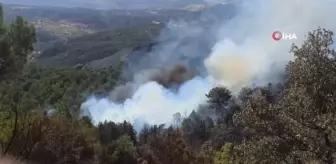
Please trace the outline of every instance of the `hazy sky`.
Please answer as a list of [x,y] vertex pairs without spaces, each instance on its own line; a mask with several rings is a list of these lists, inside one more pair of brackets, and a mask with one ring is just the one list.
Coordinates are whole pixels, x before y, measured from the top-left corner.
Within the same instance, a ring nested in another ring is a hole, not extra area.
[[163,7],[171,6],[174,4],[181,4],[179,3],[187,4],[198,3],[202,2],[225,1],[227,0],[59,0],[55,1],[49,0],[0,0],[0,2],[2,2],[8,4],[16,4],[29,5],[48,6],[69,7],[76,7],[97,8],[142,8]]

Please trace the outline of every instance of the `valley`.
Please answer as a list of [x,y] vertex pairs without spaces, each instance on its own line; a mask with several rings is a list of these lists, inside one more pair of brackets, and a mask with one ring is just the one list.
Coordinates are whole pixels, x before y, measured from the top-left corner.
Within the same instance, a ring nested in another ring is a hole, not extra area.
[[[8,23],[17,16],[21,16],[35,26],[37,35],[36,51],[30,57],[31,62],[36,63],[40,66],[52,68],[65,68],[80,65],[84,65],[96,67],[97,63],[103,63],[102,65],[107,66],[119,63],[121,59],[137,50],[155,43],[160,35],[160,31],[165,27],[167,23],[173,20],[179,22],[183,21],[194,20],[202,15],[211,15],[214,9],[221,10],[228,10],[227,13],[232,13],[232,9],[225,5],[202,5],[198,4],[190,5],[191,4],[175,9],[162,9],[158,8],[148,9],[134,9],[122,10],[118,9],[104,10],[81,8],[47,7],[19,5],[4,5],[5,19]],[[102,60],[105,58],[114,59],[113,64],[106,64],[106,62],[112,60]],[[206,21],[212,21],[208,19],[202,23],[211,23]],[[140,53],[149,53],[143,51]]]

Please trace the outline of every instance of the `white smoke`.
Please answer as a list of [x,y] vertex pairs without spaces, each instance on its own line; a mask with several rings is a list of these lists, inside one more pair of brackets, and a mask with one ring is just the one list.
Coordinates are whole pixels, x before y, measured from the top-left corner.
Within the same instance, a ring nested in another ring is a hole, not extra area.
[[[299,45],[305,38],[307,32],[321,27],[333,30],[336,26],[331,17],[333,9],[336,5],[336,1],[329,0],[325,1],[309,0],[305,1],[301,0],[285,0],[285,1],[271,0],[265,1],[263,0],[257,1],[247,1],[242,4],[244,9],[238,16],[229,23],[223,26],[219,35],[219,41],[214,47],[213,52],[207,60],[205,60],[205,64],[210,74],[219,82],[228,86],[234,90],[238,89],[245,85],[248,85],[253,79],[258,81],[258,83],[266,83],[271,80],[265,76],[270,73],[277,71],[269,69],[283,69],[284,64],[291,60],[292,56],[289,52],[292,43]],[[274,31],[280,31],[289,34],[295,34],[298,40],[281,40],[278,42],[274,41],[271,36]],[[278,66],[278,68],[271,67],[274,65]]]
[[[299,45],[305,38],[305,34],[309,31],[313,30],[320,26],[321,27],[333,30],[336,28],[336,24],[333,20],[333,11],[336,7],[336,1],[330,0],[243,0],[241,3],[240,13],[229,21],[221,21],[213,25],[215,27],[221,27],[217,31],[210,31],[217,34],[217,43],[213,48],[212,52],[204,62],[208,74],[208,78],[196,77],[180,86],[176,92],[165,88],[154,82],[149,82],[140,86],[132,97],[121,104],[110,102],[107,98],[99,99],[92,97],[81,106],[83,110],[90,113],[95,123],[107,120],[118,122],[125,120],[132,122],[146,122],[152,124],[171,123],[173,114],[178,112],[186,116],[199,105],[206,101],[205,95],[214,85],[221,84],[227,86],[236,93],[241,86],[250,85],[254,80],[260,84],[269,82],[269,75],[283,69],[285,63],[292,59],[292,55],[289,52],[291,44],[294,42]],[[271,36],[273,31],[278,31],[295,34],[298,38],[297,40],[286,40],[274,41]]]
[[83,107],[90,109],[91,114],[93,121],[102,121],[110,119],[117,122],[121,122],[125,120],[133,122],[135,120],[152,124],[163,123],[170,123],[170,122],[174,113],[189,114],[192,110],[196,109],[199,103],[204,101],[204,95],[211,87],[209,80],[200,77],[196,77],[180,86],[179,90],[174,91],[167,89],[155,82],[150,82],[143,85],[137,90],[133,97],[127,100],[122,104],[118,104],[111,102],[106,98],[97,100],[96,98],[92,98],[83,104]]

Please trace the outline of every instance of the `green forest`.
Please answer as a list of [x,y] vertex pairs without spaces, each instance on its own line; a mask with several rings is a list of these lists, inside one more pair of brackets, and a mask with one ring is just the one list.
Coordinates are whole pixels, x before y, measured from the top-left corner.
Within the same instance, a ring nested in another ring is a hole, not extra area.
[[[132,124],[127,122],[120,123],[106,122],[101,123],[97,126],[93,125],[89,117],[80,117],[80,104],[91,94],[107,94],[118,82],[121,72],[120,67],[93,69],[81,66],[65,69],[54,69],[40,68],[32,64],[27,60],[27,56],[34,51],[34,46],[36,39],[34,27],[21,17],[17,17],[11,24],[5,23],[2,10],[0,7],[0,151],[0,157],[5,160],[37,164],[246,164],[277,164],[290,163],[331,164],[336,163],[336,70],[335,53],[331,46],[333,42],[333,32],[323,28],[319,28],[308,33],[305,42],[299,47],[293,44],[291,51],[295,58],[286,65],[284,82],[256,88],[243,87],[238,95],[234,95],[226,87],[215,87],[206,96],[210,105],[208,110],[214,110],[219,118],[216,122],[209,118],[202,117],[200,112],[196,111],[183,120],[180,127],[166,127],[162,125],[147,125],[140,131],[136,132]],[[51,116],[50,111],[54,112]]]

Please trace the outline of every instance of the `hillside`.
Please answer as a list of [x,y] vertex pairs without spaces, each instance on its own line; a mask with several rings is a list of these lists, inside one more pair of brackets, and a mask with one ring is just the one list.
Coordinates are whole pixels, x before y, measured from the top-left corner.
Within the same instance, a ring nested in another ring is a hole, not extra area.
[[[112,65],[119,63],[121,58],[133,53],[139,49],[144,50],[141,54],[147,53],[146,49],[150,48],[152,44],[156,44],[156,40],[161,30],[169,20],[198,20],[202,14],[204,16],[213,14],[214,12],[223,13],[223,9],[227,14],[221,18],[226,20],[234,13],[234,9],[228,5],[210,6],[191,6],[182,9],[168,10],[164,10],[158,9],[154,10],[95,10],[79,8],[75,10],[64,8],[57,8],[33,7],[21,8],[16,5],[7,5],[6,16],[7,21],[11,19],[16,15],[22,14],[27,19],[34,24],[37,30],[37,44],[36,48],[39,53],[36,53],[32,59],[37,59],[37,63],[42,66],[53,67],[71,67],[80,64],[96,67],[100,67]],[[198,22],[201,26],[214,24],[217,18],[210,17]],[[195,36],[201,43],[203,37]]]
[[55,22],[59,21],[66,20],[70,22],[75,22],[85,24],[91,28],[100,30],[108,28],[123,27],[127,27],[131,25],[143,24],[153,20],[158,21],[163,20],[167,21],[176,18],[186,18],[195,14],[186,10],[180,9],[162,10],[164,9],[132,10],[120,10],[116,9],[110,10],[101,10],[81,8],[72,8],[50,7],[27,6],[19,5],[5,5],[5,20],[11,20],[18,16],[22,16],[26,19],[30,21],[44,20],[55,21]]
[[37,47],[39,51],[43,51],[44,48],[58,41],[65,41],[68,39],[105,30],[109,30],[134,27],[149,24],[156,22],[164,23],[174,19],[193,19],[199,15],[200,11],[181,9],[161,10],[163,9],[133,10],[120,10],[116,9],[112,10],[101,10],[81,8],[44,7],[38,6],[12,5],[5,5],[4,9],[5,13],[5,21],[10,22],[17,16],[22,16],[31,23],[34,24],[37,30],[37,38],[38,42]]
[[[38,59],[38,63],[43,66],[54,67],[69,67],[74,66],[78,64],[88,64],[93,61],[102,59],[110,56],[114,56],[114,64],[120,62],[122,56],[129,54],[138,47],[142,47],[151,44],[158,35],[160,31],[164,24],[154,24],[139,26],[132,28],[125,28],[107,31],[103,31],[92,34],[79,37],[65,41],[60,41],[54,44],[50,47],[45,49],[41,54]],[[105,63],[110,60],[101,60]],[[101,63],[97,65],[105,65]],[[124,51],[128,49],[130,51]]]

